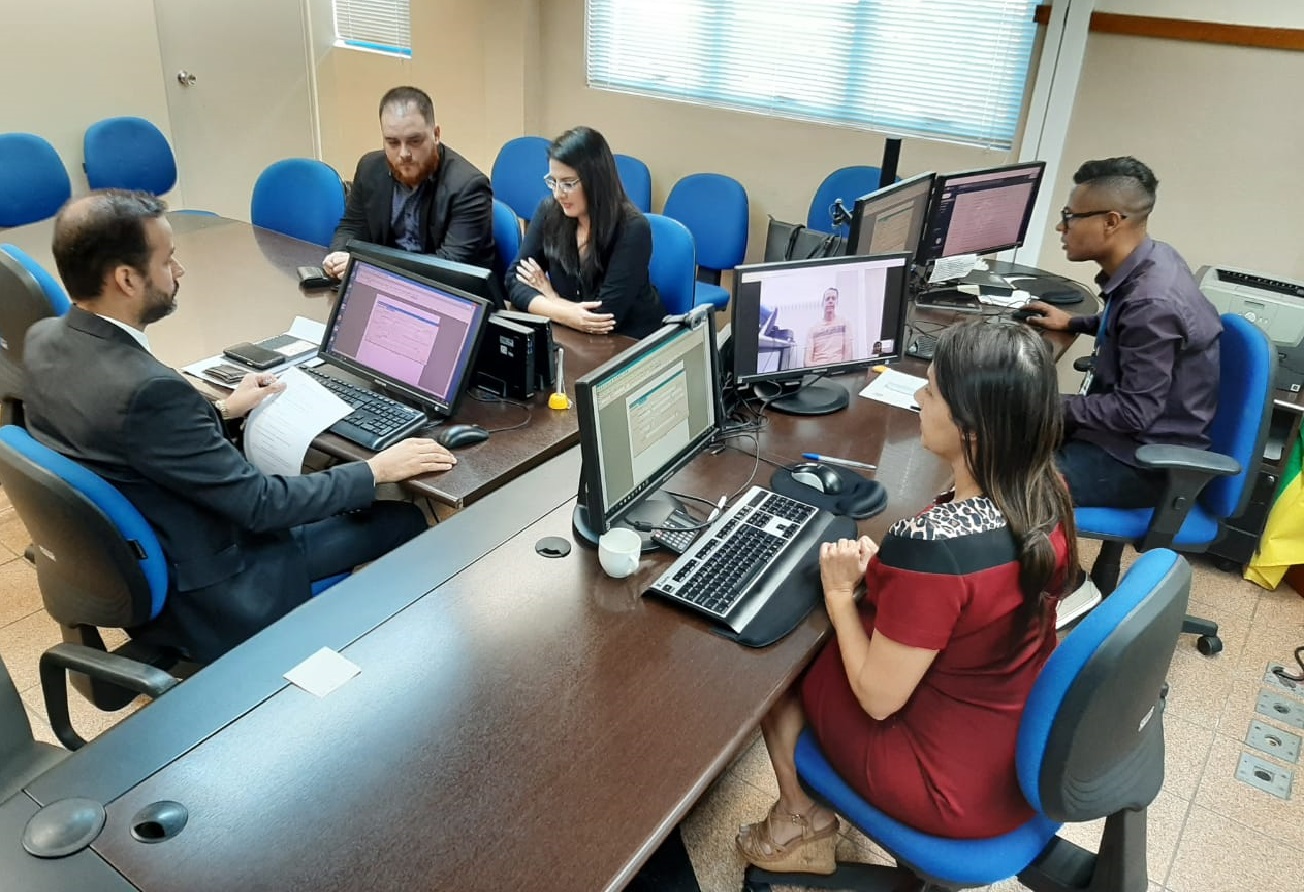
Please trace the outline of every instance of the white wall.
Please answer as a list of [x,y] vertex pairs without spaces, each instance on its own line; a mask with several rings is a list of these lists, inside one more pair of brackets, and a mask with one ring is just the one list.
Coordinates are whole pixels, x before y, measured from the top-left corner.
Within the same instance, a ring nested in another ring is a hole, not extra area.
[[0,17],[5,37],[0,57],[0,81],[6,94],[0,105],[0,132],[25,131],[37,134],[52,142],[70,173],[74,194],[88,190],[82,166],[82,137],[87,126],[105,117],[133,114],[150,120],[171,138],[152,0],[0,0]]
[[1096,0],[1095,9],[1101,12],[1267,27],[1284,28],[1304,28],[1304,4],[1294,0]]

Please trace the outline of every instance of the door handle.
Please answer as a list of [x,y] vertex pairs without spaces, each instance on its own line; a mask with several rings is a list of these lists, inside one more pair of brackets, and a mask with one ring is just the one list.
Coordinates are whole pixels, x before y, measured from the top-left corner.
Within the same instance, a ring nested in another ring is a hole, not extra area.
[[178,82],[183,86],[193,86],[196,82],[196,76],[193,74],[183,69],[178,71],[177,76]]

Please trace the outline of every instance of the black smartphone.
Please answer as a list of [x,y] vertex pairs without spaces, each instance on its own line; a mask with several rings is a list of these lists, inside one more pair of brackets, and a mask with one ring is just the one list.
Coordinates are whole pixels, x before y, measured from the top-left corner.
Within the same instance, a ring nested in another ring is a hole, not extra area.
[[297,273],[300,287],[306,290],[313,290],[333,288],[338,282],[326,274],[322,267],[316,266],[298,266]]
[[286,357],[279,352],[248,342],[244,342],[224,349],[223,354],[227,357],[255,370],[264,370],[276,367],[286,362]]

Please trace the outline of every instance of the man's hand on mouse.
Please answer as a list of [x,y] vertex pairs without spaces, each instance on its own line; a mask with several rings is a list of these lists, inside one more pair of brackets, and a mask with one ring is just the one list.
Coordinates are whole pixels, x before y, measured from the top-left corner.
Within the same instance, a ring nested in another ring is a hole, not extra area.
[[457,462],[456,458],[446,449],[431,439],[413,437],[398,442],[367,460],[377,484],[399,482],[422,474],[442,472],[451,469]]
[[327,276],[337,280],[341,279],[347,267],[350,255],[346,252],[342,251],[337,251],[326,255],[322,262],[322,267]]
[[1072,315],[1056,307],[1041,301],[1033,300],[1024,305],[1024,309],[1032,311],[1024,321],[1031,326],[1051,331],[1067,331]]

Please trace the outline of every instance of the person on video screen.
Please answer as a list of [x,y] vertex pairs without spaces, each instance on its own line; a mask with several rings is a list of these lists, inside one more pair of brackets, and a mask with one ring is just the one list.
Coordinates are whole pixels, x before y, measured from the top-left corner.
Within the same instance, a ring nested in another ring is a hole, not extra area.
[[850,329],[845,320],[837,314],[839,292],[836,288],[830,287],[823,294],[823,319],[809,329],[806,339],[806,352],[805,363],[808,367],[823,366],[847,362],[852,359],[852,341]]

